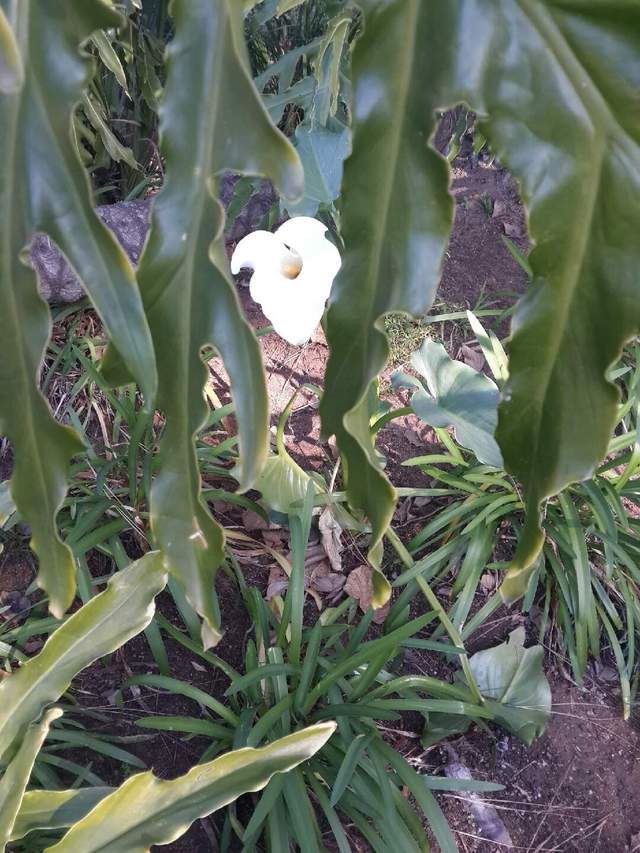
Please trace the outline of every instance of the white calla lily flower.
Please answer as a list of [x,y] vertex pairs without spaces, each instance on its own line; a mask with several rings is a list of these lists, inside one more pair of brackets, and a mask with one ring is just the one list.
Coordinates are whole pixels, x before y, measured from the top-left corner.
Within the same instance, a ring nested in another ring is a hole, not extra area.
[[231,259],[231,272],[236,275],[242,267],[254,270],[250,283],[251,298],[258,303],[278,334],[293,345],[302,345],[308,341],[319,324],[335,277],[341,266],[340,252],[325,236],[327,226],[312,217],[296,217],[287,221],[273,233],[259,230],[249,234],[238,242]]

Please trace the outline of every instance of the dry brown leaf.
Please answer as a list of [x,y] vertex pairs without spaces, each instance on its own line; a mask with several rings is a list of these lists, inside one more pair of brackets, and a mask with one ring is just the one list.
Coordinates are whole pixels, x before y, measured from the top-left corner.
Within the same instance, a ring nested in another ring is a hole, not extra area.
[[403,432],[405,438],[409,444],[415,447],[424,447],[424,441],[420,434],[417,430],[408,428]]
[[267,546],[275,550],[279,550],[283,545],[288,536],[287,532],[281,529],[270,529],[268,530],[263,530],[261,535],[263,540]]
[[332,572],[328,563],[325,559],[323,562],[314,566],[310,573],[308,580],[309,587],[325,594],[334,595],[341,590],[344,585],[345,581],[344,575]]
[[257,513],[251,510],[244,510],[242,513],[242,523],[244,528],[248,530],[266,530],[269,526],[268,522],[261,516]]
[[329,506],[327,506],[320,515],[318,524],[321,536],[322,546],[334,571],[337,572],[342,572],[342,563],[341,558],[342,544],[341,540],[342,528],[334,516]]
[[480,587],[482,591],[488,594],[495,588],[496,584],[496,577],[493,573],[489,572],[485,572],[480,579]]
[[475,370],[480,371],[483,369],[485,359],[481,350],[473,346],[466,344],[462,344],[457,355],[462,361]]
[[[366,612],[371,605],[373,594],[372,571],[371,567],[367,564],[363,564],[352,571],[348,576],[343,590],[352,597],[358,600],[359,606],[362,611]],[[385,606],[374,611],[373,622],[380,625],[384,621],[389,610],[389,602]]]
[[283,593],[286,589],[288,585],[288,578],[282,569],[277,564],[271,566],[269,574],[267,588],[265,598],[269,600]]

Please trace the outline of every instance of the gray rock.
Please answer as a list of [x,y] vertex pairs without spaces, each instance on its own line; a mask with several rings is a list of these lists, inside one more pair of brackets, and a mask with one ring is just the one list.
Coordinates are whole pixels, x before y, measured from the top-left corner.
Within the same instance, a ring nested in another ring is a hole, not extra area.
[[[36,234],[30,246],[30,258],[32,266],[37,273],[40,291],[44,299],[53,304],[75,302],[85,295],[79,280],[53,241],[45,234]],[[145,242],[149,226],[152,198],[141,201],[128,201],[96,207],[96,213],[114,234],[133,263],[137,264]],[[278,198],[272,186],[268,181],[259,181],[254,192],[232,224],[230,222],[224,238],[229,242],[236,242],[248,233],[259,227],[264,217]],[[225,208],[230,203],[237,176],[226,175],[221,180],[220,195]]]
[[[45,234],[37,234],[32,241],[30,249],[31,264],[37,273],[41,295],[51,304],[73,302],[83,297],[84,291],[78,278],[70,267],[54,242]],[[97,207],[96,213],[114,234],[133,263],[137,263],[146,239],[152,200],[123,202]]]

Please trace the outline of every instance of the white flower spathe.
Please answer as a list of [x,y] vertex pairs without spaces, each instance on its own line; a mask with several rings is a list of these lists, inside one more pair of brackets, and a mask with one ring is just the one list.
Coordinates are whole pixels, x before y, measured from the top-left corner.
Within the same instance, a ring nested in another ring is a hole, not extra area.
[[312,217],[296,217],[287,221],[274,232],[256,231],[239,240],[231,259],[231,272],[236,275],[242,267],[254,270],[250,283],[251,298],[258,303],[278,334],[293,345],[302,345],[308,341],[319,324],[335,277],[341,266],[339,250],[325,237],[326,225]]

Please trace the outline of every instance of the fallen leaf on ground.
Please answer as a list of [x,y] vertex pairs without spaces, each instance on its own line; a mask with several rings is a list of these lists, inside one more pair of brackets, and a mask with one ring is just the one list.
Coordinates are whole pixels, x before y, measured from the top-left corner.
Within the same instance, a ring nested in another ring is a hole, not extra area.
[[261,516],[257,513],[251,510],[246,510],[242,512],[242,523],[244,528],[248,530],[266,530],[269,526],[268,522]]
[[342,547],[341,538],[342,528],[334,516],[331,509],[328,505],[320,515],[318,524],[321,536],[322,545],[332,567],[335,572],[342,572],[342,567],[341,555]]
[[458,352],[458,358],[477,371],[481,371],[485,361],[484,356],[481,350],[468,344],[462,344]]
[[265,599],[269,600],[276,596],[280,595],[286,590],[288,583],[288,578],[282,569],[277,565],[273,565],[270,569]]
[[[369,565],[363,564],[352,571],[348,576],[343,590],[349,595],[358,601],[360,609],[365,612],[370,608],[373,597],[372,569]],[[390,604],[388,603],[382,607],[374,610],[373,622],[380,625],[385,619],[389,610]]]
[[330,595],[334,595],[340,591],[345,583],[345,576],[332,571],[328,562],[324,560],[313,567],[309,575],[308,584],[310,588],[322,593]]

